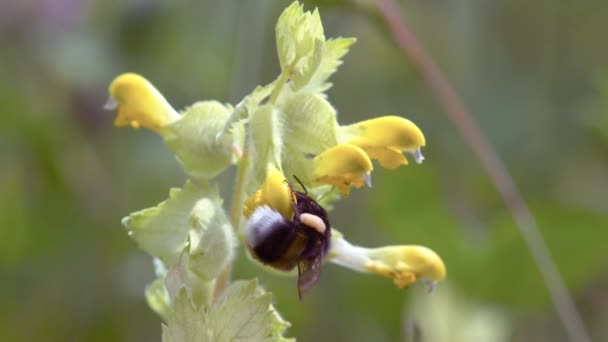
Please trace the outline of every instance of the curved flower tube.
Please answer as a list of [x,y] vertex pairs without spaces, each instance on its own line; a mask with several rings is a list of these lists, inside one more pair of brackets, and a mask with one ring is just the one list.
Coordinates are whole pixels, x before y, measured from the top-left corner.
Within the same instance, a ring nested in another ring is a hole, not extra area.
[[332,262],[359,272],[370,273],[390,278],[400,288],[407,288],[421,278],[429,281],[432,285],[436,282],[445,280],[446,272],[444,263],[436,253],[428,248],[422,246],[412,245],[390,246],[375,248],[368,248],[352,245],[341,236],[335,233],[327,259]]

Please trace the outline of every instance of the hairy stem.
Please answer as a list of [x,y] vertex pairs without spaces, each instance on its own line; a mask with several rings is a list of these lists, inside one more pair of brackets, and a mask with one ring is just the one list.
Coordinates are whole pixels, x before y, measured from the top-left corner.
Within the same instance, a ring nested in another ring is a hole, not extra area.
[[[249,148],[250,144],[246,142],[243,148],[242,154],[237,164],[237,172],[230,210],[230,221],[238,237],[238,234],[242,213],[247,176],[249,172],[250,162],[250,155]],[[217,278],[214,293],[214,298],[217,298],[229,284],[232,270],[232,264],[229,264]],[[289,78],[289,73],[286,69],[281,74],[271,94],[270,103],[275,103],[281,91]]]
[[463,103],[445,77],[408,27],[405,21],[400,15],[400,10],[394,0],[374,0],[374,4],[382,21],[388,28],[399,47],[419,71],[433,93],[441,104],[451,120],[479,160],[503,199],[515,222],[540,272],[561,320],[571,341],[590,341],[582,320],[545,242],[537,227],[535,220],[519,191],[514,181],[496,152],[484,136]]
[[283,86],[288,82],[290,73],[289,69],[284,69],[286,70],[283,70],[271,94],[269,102],[272,104],[274,104],[283,88]]
[[[235,181],[235,185],[231,203],[230,214],[230,221],[236,234],[238,235],[240,221],[242,214],[242,205],[244,200],[246,181],[246,177],[249,167],[249,151],[248,144],[245,144],[242,155],[237,164],[237,173]],[[229,264],[217,278],[214,293],[214,299],[221,295],[225,288],[229,285],[232,269],[232,264]]]

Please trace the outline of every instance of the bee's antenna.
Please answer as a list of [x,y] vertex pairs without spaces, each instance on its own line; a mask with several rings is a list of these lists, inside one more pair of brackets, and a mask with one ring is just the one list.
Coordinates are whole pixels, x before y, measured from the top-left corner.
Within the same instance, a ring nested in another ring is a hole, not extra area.
[[299,178],[295,175],[293,175],[293,176],[303,189],[304,190],[304,194],[307,195],[308,192],[306,188]]

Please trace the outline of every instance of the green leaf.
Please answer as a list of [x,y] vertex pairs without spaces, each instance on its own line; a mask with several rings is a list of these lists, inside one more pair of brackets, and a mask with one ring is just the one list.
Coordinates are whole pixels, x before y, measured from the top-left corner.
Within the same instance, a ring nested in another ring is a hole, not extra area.
[[181,289],[175,297],[173,301],[172,308],[167,320],[167,325],[162,325],[162,342],[187,342],[210,341],[209,334],[204,323],[205,315],[205,308],[201,307],[197,309],[185,289]]
[[292,81],[291,86],[293,90],[306,89],[312,92],[322,92],[332,85],[326,81],[342,62],[342,57],[348,52],[348,48],[356,41],[352,38],[339,38],[326,41],[323,31],[323,28],[318,10],[312,12],[304,12],[302,5],[294,1],[280,16],[276,26],[277,49],[282,72],[288,72]]
[[193,206],[189,220],[190,228],[187,234],[188,240],[175,263],[165,270],[161,261],[156,262],[158,279],[148,286],[146,290],[146,297],[151,308],[158,313],[161,317],[166,318],[167,306],[170,299],[176,296],[180,289],[185,288],[197,307],[210,304],[213,297],[213,291],[215,284],[215,278],[224,270],[234,257],[234,251],[236,243],[236,238],[231,225],[227,219],[219,199],[202,198]]
[[241,341],[265,342],[278,341],[293,341],[282,336],[290,324],[282,319],[271,304],[271,295],[258,286],[257,280],[234,282],[210,308],[206,310],[196,307],[184,288],[176,296],[169,316],[167,321],[168,325],[163,327],[163,342],[178,341],[212,341],[216,342]]
[[271,304],[271,294],[266,292],[257,284],[256,280],[234,282],[215,303],[206,318],[206,325],[212,341],[283,341],[282,333],[291,325],[283,320]]
[[215,176],[229,166],[233,160],[233,155],[231,147],[233,140],[231,134],[225,134],[218,138],[232,112],[232,108],[226,106],[216,101],[203,101],[194,104],[184,110],[180,119],[168,126],[168,131],[163,135],[166,143],[173,152],[187,174],[196,179],[208,179]]
[[313,48],[310,54],[301,57],[294,65],[291,69],[292,90],[298,90],[307,85],[322,62],[323,53],[325,42],[320,39],[316,39],[314,42]]
[[217,198],[217,190],[212,190],[206,185],[196,186],[188,180],[182,189],[176,188],[171,189],[168,200],[161,202],[158,206],[146,209],[133,213],[121,220],[130,237],[135,240],[140,248],[153,256],[158,257],[167,265],[171,265],[177,261],[179,255],[186,245],[190,225],[189,221],[191,212],[196,202],[203,197]]

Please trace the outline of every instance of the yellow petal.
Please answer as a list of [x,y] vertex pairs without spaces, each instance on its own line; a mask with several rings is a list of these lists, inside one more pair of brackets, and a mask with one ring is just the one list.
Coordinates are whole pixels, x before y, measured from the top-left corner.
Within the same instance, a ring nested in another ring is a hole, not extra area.
[[407,160],[401,151],[401,150],[391,147],[365,147],[365,151],[371,159],[375,159],[379,161],[380,165],[385,168],[392,170],[398,168],[399,166],[408,164]]
[[109,110],[117,109],[117,116],[114,122],[115,127],[123,127],[130,126],[134,128],[143,127],[155,131],[159,131],[170,122],[177,120],[179,116],[162,95],[153,85],[140,75],[129,73],[125,73],[115,78],[112,82],[109,87],[110,98],[106,104],[105,108]]
[[365,264],[365,268],[370,272],[387,277],[392,278],[396,285],[402,288],[407,287],[416,281],[417,278],[424,278],[433,281],[444,281],[446,274],[445,265],[439,256],[434,252],[428,248],[422,246],[407,245],[403,246],[392,246],[370,249],[367,254],[370,260]]
[[408,151],[413,152],[425,145],[425,138],[422,132],[413,122],[398,116],[384,116],[378,118],[362,121],[351,125],[338,127],[338,142],[351,144],[355,145],[363,149],[373,159],[377,159],[383,167],[390,169],[398,168],[398,166],[407,164],[407,161],[401,152]]
[[263,205],[267,205],[279,212],[286,218],[291,220],[293,213],[293,206],[295,202],[295,198],[292,189],[282,173],[274,167],[270,167],[268,171],[267,177],[262,187],[258,190],[244,202],[244,206],[243,215],[248,219],[258,206]]
[[349,194],[351,185],[359,189],[365,184],[370,182],[370,173],[373,169],[371,161],[366,153],[357,146],[348,144],[339,144],[324,152],[313,159],[313,181],[317,183],[330,184],[336,186],[344,197]]

